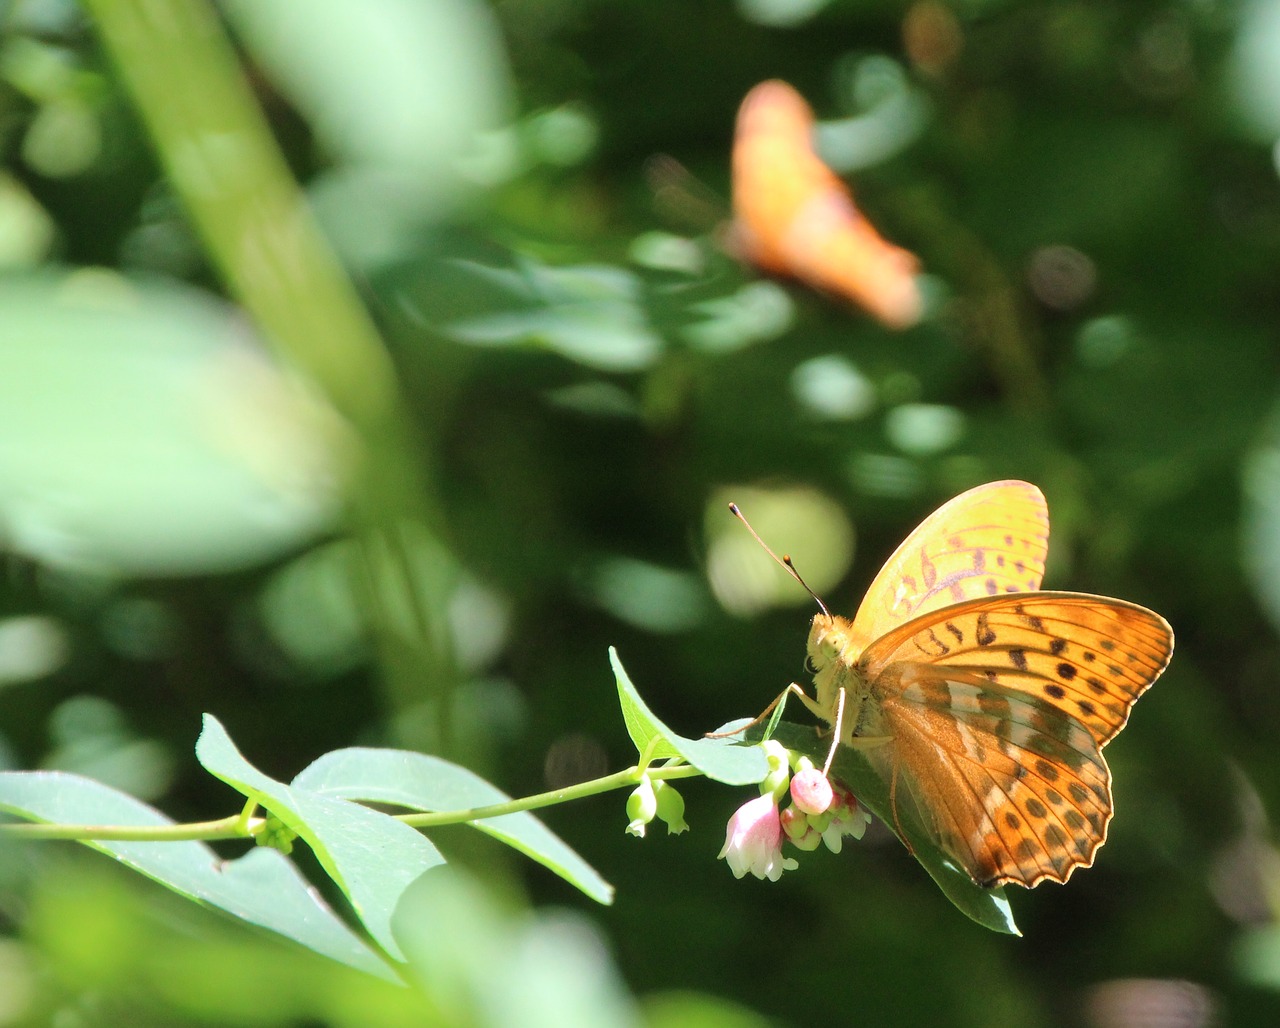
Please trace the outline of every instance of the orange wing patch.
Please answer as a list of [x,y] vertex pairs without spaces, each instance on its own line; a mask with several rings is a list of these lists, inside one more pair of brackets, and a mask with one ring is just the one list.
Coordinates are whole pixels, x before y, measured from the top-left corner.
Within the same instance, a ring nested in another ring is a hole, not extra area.
[[846,297],[891,328],[904,329],[919,321],[923,302],[915,278],[919,265],[913,254],[886,241],[858,210],[846,185],[818,158],[812,146],[813,113],[803,98],[787,83],[775,79],[755,86],[743,101],[738,115],[733,153],[734,242],[739,255],[768,273],[793,277],[813,287]]

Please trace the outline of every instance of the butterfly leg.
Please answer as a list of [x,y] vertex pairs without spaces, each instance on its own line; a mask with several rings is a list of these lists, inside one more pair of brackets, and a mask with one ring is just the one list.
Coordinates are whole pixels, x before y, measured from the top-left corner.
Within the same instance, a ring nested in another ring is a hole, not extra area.
[[815,702],[811,700],[797,684],[792,683],[781,693],[753,720],[739,728],[724,732],[706,733],[703,737],[712,739],[725,738],[742,733],[764,722],[780,703],[784,702],[788,695],[795,694],[802,700],[809,709],[817,713]]
[[822,772],[824,778],[829,775],[829,771],[841,739],[846,702],[846,690],[842,687],[837,692],[835,717],[832,723],[833,727],[833,738]]

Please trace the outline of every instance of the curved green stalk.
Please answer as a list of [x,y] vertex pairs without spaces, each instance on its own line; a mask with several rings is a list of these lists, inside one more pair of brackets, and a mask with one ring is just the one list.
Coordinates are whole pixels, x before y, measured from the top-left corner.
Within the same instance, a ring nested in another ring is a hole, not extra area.
[[[241,812],[218,820],[157,826],[124,826],[42,823],[0,824],[0,835],[29,840],[178,842],[195,840],[210,841],[255,837],[263,831],[267,818],[247,816],[257,805],[251,801]],[[487,806],[451,811],[392,815],[412,827],[420,828],[473,822],[512,813],[546,807],[636,785],[644,773],[638,765],[616,773],[567,787]],[[688,764],[647,769],[650,778],[665,780],[698,776],[702,773]]]

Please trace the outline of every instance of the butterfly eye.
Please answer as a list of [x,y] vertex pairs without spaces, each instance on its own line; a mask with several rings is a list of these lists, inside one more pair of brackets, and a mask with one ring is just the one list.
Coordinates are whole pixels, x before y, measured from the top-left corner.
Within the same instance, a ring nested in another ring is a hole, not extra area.
[[807,673],[811,675],[816,675],[820,669],[818,665],[811,655],[806,655],[804,662],[804,666]]

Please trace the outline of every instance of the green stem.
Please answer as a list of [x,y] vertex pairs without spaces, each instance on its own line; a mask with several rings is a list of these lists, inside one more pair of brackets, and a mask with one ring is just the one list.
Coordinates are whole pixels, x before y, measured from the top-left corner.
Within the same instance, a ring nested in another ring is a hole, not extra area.
[[[132,96],[171,186],[181,199],[210,259],[235,299],[250,313],[267,344],[307,377],[356,430],[364,457],[349,488],[349,522],[366,550],[383,546],[388,567],[374,588],[402,583],[416,621],[413,633],[375,622],[388,697],[397,710],[431,699],[442,708],[456,675],[446,608],[455,572],[442,544],[429,581],[409,559],[400,538],[406,524],[421,526],[424,535],[440,540],[445,528],[435,491],[431,452],[416,444],[390,357],[352,284],[322,234],[278,146],[210,0],[84,0],[107,51]],[[382,602],[371,613],[376,622],[390,605]]]
[[608,776],[560,789],[488,806],[459,811],[397,815],[398,819],[413,827],[429,827],[482,820],[520,811],[541,808],[638,784],[645,772],[653,779],[666,780],[692,777],[702,774],[696,768],[683,764],[661,768],[649,768],[643,773],[638,765]]
[[242,812],[219,820],[169,825],[136,826],[71,825],[51,823],[0,824],[0,834],[30,840],[58,840],[91,841],[95,840],[163,842],[249,838],[259,833],[265,823],[265,818],[244,819]]
[[[0,835],[32,840],[175,842],[198,840],[208,841],[255,837],[262,831],[266,818],[246,817],[248,806],[239,813],[217,820],[191,823],[149,826],[72,825],[49,823],[0,824]],[[686,763],[642,770],[637,766],[576,785],[491,805],[456,811],[394,815],[398,820],[417,828],[472,822],[526,810],[541,808],[635,785],[646,772],[650,778],[663,780],[693,777],[702,773]]]

